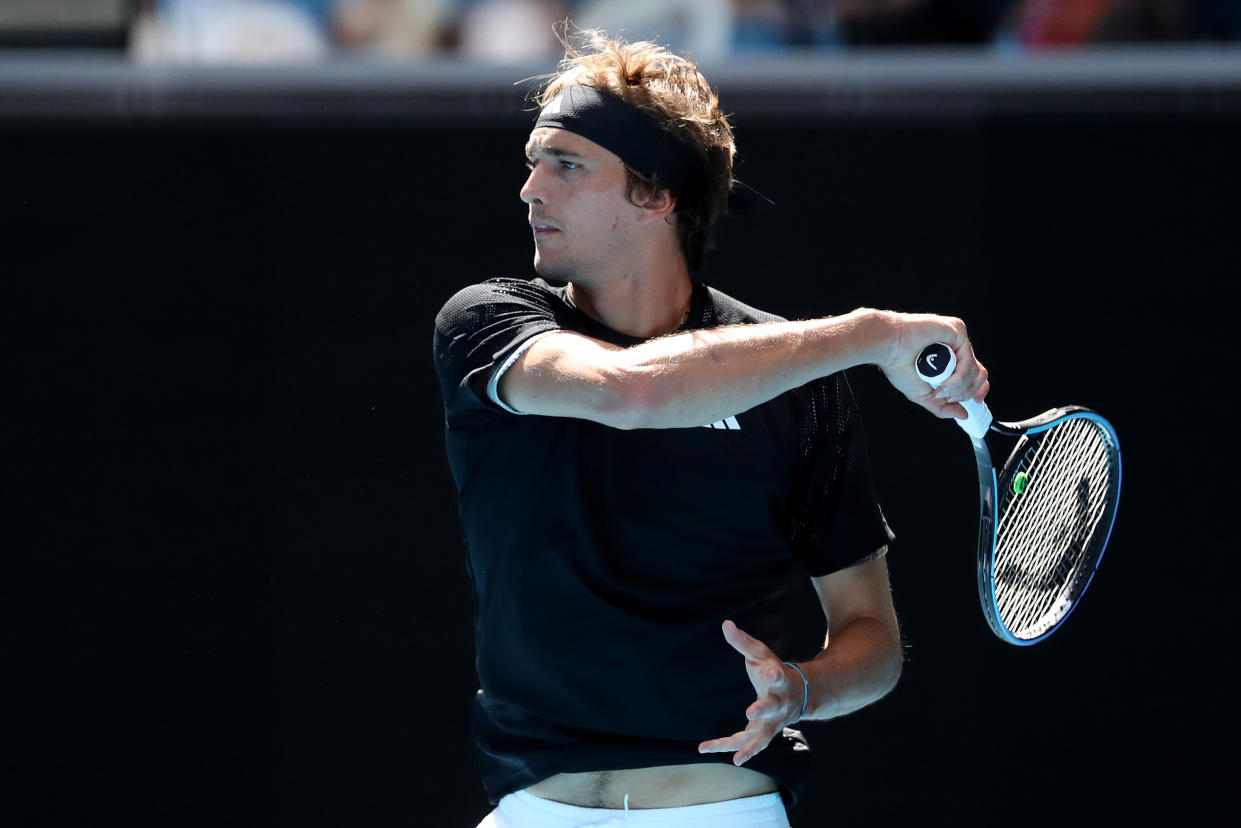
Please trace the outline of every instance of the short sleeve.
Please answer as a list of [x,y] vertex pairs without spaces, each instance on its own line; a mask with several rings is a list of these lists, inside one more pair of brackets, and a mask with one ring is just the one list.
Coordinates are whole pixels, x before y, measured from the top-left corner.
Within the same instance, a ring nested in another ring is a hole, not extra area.
[[794,395],[799,408],[797,457],[793,482],[793,521],[790,533],[794,552],[810,576],[817,577],[866,561],[894,538],[875,495],[860,412],[843,371],[798,388]]
[[466,426],[472,422],[505,415],[504,409],[488,395],[488,388],[498,376],[497,372],[517,350],[536,336],[562,328],[556,317],[555,295],[544,286],[519,279],[494,279],[459,290],[442,308],[436,318],[433,354],[449,427]]

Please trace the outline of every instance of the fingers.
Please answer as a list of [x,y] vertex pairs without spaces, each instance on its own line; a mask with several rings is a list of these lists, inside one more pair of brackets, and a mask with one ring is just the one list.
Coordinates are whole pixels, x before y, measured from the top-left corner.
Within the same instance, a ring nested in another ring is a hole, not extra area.
[[738,628],[735,623],[730,620],[725,620],[722,625],[722,630],[726,641],[749,661],[756,662],[766,659],[774,659],[775,655],[764,643]]
[[705,741],[699,744],[698,753],[715,753],[735,751],[741,748],[748,740],[748,735],[746,731],[741,731],[726,737]]
[[965,410],[959,403],[969,400],[982,401],[990,390],[988,373],[985,367],[973,356],[971,348],[967,343],[952,375],[942,384],[935,388],[930,400],[923,403],[940,417],[951,416],[961,419],[967,416]]
[[981,381],[958,396],[949,398],[946,410],[954,417],[958,419],[966,419],[969,415],[966,410],[960,403],[969,400],[982,402],[989,391],[989,383],[984,376]]
[[942,399],[946,399],[950,402],[959,402],[963,400],[973,398],[988,379],[987,371],[980,361],[973,355],[971,346],[967,343],[957,356],[957,364],[951,376],[935,389],[935,397]]
[[788,705],[781,699],[773,697],[766,697],[752,703],[746,711],[746,719],[752,721],[764,718],[777,719],[783,722],[788,720]]
[[740,766],[766,747],[785,722],[790,720],[786,687],[788,683],[784,667],[776,655],[761,641],[743,631],[730,620],[722,622],[722,630],[726,642],[746,658],[746,671],[759,697],[746,709],[747,727],[731,736],[702,742],[699,746],[699,753],[735,752],[733,764]]
[[982,380],[972,397],[975,401],[982,402],[989,393],[990,389],[990,384],[985,367],[982,372]]
[[[877,317],[885,323],[890,345],[879,365],[892,385],[909,399],[939,417],[964,419],[968,416],[960,402],[971,399],[981,401],[990,389],[986,368],[976,358],[964,323],[959,318],[925,314],[907,314],[877,311]],[[915,368],[915,361],[924,348],[935,342],[943,343],[953,350],[957,365],[951,376],[935,389],[919,377]]]
[[734,765],[740,766],[767,747],[779,729],[768,719],[761,722],[751,722],[744,731],[738,732],[727,737],[705,741],[698,746],[698,753],[711,753],[736,752],[732,759]]

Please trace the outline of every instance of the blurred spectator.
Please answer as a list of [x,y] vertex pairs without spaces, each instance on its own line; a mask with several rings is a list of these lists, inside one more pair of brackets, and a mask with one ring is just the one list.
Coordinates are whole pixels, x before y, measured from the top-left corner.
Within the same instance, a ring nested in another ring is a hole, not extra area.
[[1023,0],[1015,6],[1006,28],[999,32],[1000,39],[1014,40],[1024,46],[1069,46],[1103,42],[1151,42],[1183,39],[1188,33],[1188,21],[1191,3],[1181,0]]
[[0,48],[124,48],[131,26],[133,10],[128,0],[39,0],[33,3],[19,0],[0,0]]
[[[718,61],[726,58],[733,46],[734,34],[735,0],[580,0],[573,15],[575,23],[587,28],[601,28],[614,35],[630,40],[655,40],[682,54],[690,54],[698,61]],[[783,5],[776,1],[771,5]]]
[[794,45],[802,46],[794,20],[795,12],[801,4],[787,0],[732,0],[733,14],[733,28],[732,49],[738,52],[772,52]]
[[630,40],[652,39],[704,62],[719,62],[739,54],[825,48],[992,44],[1037,48],[1111,43],[1241,39],[1241,0],[134,0],[142,10],[130,40],[139,59],[220,62],[262,62],[316,59],[338,48],[407,58],[448,51],[474,61],[538,63],[552,61],[562,53],[554,32],[556,24],[568,18],[576,26],[602,29]]
[[571,9],[569,0],[458,0],[461,10],[458,29],[458,50],[465,57],[477,60],[504,62],[527,62],[544,60],[558,56],[563,52],[554,32],[554,25],[568,16]]
[[455,8],[454,0],[336,0],[330,16],[330,24],[334,42],[343,48],[377,53],[395,57],[421,56],[443,49]]
[[329,52],[328,37],[314,10],[321,4],[295,2],[291,0],[159,0],[139,15],[134,28],[132,50],[139,60],[241,63],[303,61],[321,58]]
[[1016,14],[1016,25],[1017,39],[1026,45],[1061,45],[1085,43],[1091,39],[1105,17],[1112,12],[1117,0],[1038,0],[1027,0],[1018,7]]

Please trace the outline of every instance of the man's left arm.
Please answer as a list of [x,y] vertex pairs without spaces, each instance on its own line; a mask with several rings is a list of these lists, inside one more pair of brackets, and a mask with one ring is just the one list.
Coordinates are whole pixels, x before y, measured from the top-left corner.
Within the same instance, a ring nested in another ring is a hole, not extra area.
[[[812,580],[830,624],[825,648],[812,660],[798,663],[806,676],[809,692],[804,719],[828,719],[847,714],[878,700],[894,687],[900,674],[903,655],[885,559],[881,554],[874,559]],[[730,736],[700,743],[699,753],[736,751],[732,762],[739,766],[766,747],[785,726],[797,720],[802,711],[804,695],[802,677],[760,641],[736,627],[732,621],[723,622],[724,638],[745,658],[745,668],[758,697],[746,710],[747,728]]]

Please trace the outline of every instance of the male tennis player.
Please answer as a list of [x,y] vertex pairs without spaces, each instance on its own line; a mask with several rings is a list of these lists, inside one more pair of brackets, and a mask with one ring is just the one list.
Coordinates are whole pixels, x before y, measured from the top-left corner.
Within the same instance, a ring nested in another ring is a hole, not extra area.
[[[792,323],[745,305],[695,280],[711,230],[732,189],[733,136],[715,96],[692,63],[649,43],[624,44],[593,33],[585,50],[570,49],[560,72],[545,88],[526,152],[531,171],[520,196],[529,208],[538,279],[494,279],[461,290],[436,318],[435,359],[446,407],[447,439],[474,590],[477,665],[481,686],[474,709],[474,738],[485,787],[495,807],[482,826],[646,825],[787,826],[786,808],[805,787],[807,752],[796,721],[837,717],[876,701],[896,683],[903,657],[884,556],[891,535],[872,491],[859,415],[842,370],[875,363],[907,397],[942,417],[965,415],[959,400],[984,397],[988,384],[959,320],[862,309],[837,317]],[[780,657],[783,589],[794,565],[810,576],[830,622],[829,643],[810,661],[786,664]],[[960,365],[937,393],[914,375],[914,356],[934,340],[953,347]]]

